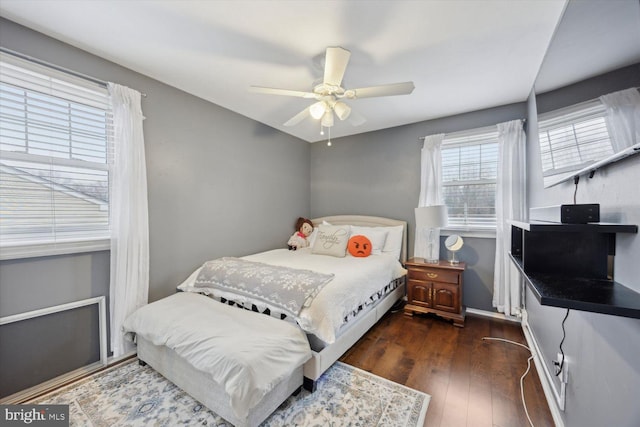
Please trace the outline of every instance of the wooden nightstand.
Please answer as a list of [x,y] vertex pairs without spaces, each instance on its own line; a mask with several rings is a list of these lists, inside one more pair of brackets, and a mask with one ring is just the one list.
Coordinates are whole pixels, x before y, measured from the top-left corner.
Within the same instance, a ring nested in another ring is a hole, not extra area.
[[427,263],[423,258],[411,258],[404,264],[408,271],[407,278],[407,295],[408,301],[404,308],[405,315],[412,315],[416,313],[433,313],[441,317],[453,320],[454,326],[464,327],[465,310],[462,304],[463,288],[463,273],[466,266],[463,262],[453,265],[446,261],[440,260],[438,264]]

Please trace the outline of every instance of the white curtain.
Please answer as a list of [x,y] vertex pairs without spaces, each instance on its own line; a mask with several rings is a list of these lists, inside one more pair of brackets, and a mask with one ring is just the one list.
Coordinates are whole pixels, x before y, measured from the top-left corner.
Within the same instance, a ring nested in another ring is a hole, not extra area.
[[[423,147],[421,151],[421,184],[418,207],[438,205],[442,204],[441,196],[442,188],[442,167],[441,146],[444,138],[444,134],[425,136]],[[428,258],[428,250],[426,241],[423,236],[419,236],[419,231],[416,226],[416,232],[414,242],[414,257]]]
[[640,143],[640,94],[636,88],[631,88],[625,90],[612,93],[600,97],[601,102],[605,105],[607,113],[606,118],[607,127],[611,137],[614,152],[619,152],[635,144]]
[[498,124],[498,143],[499,147],[496,196],[496,246],[494,278],[493,306],[500,312],[510,315],[517,315],[521,304],[521,278],[516,268],[509,258],[508,253],[511,248],[511,236],[509,220],[524,220],[526,204],[525,167],[525,143],[526,139],[521,120],[515,120],[509,122]]
[[143,129],[142,123],[144,119],[141,108],[141,93],[120,85],[109,83],[108,87],[111,97],[114,125],[114,155],[111,172],[111,194],[110,198],[112,235],[111,242],[110,298],[110,319],[111,345],[114,357],[120,356],[133,349],[132,343],[124,339],[122,325],[126,317],[136,309],[146,304],[148,300],[149,272],[148,205]]

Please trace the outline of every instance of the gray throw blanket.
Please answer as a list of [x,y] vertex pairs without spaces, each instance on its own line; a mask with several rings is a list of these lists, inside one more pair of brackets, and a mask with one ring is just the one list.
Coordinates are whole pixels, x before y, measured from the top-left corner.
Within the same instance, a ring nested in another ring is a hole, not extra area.
[[272,265],[233,257],[226,257],[206,262],[200,272],[195,282],[196,287],[217,289],[229,293],[234,293],[248,299],[257,305],[266,303],[289,312],[297,316],[303,308],[308,306],[322,288],[333,279],[334,274],[325,274],[312,271]]

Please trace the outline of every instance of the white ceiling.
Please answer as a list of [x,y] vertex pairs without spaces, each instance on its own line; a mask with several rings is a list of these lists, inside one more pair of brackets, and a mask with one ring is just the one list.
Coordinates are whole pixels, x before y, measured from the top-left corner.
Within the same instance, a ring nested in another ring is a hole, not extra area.
[[348,101],[353,109],[368,120],[359,127],[337,120],[332,130],[332,138],[402,125],[525,100],[530,92],[565,5],[565,0],[532,0],[326,1],[303,1],[257,0],[249,1],[75,0],[1,0],[0,14],[4,17],[312,143],[323,139],[319,123],[310,119],[294,127],[284,127],[283,123],[309,105],[313,100],[249,93],[247,87],[254,85],[309,91],[323,73],[322,59],[327,46],[342,46],[352,52],[343,83],[345,89],[413,80],[416,88],[410,95]]

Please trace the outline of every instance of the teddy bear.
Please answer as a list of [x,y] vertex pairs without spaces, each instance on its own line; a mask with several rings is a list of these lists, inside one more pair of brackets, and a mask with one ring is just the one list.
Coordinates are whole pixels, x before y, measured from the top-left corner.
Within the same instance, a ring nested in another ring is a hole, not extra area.
[[295,250],[299,248],[303,248],[308,247],[310,243],[307,238],[311,235],[314,227],[312,221],[308,219],[301,217],[297,219],[295,226],[296,232],[288,239],[287,245],[289,250]]

